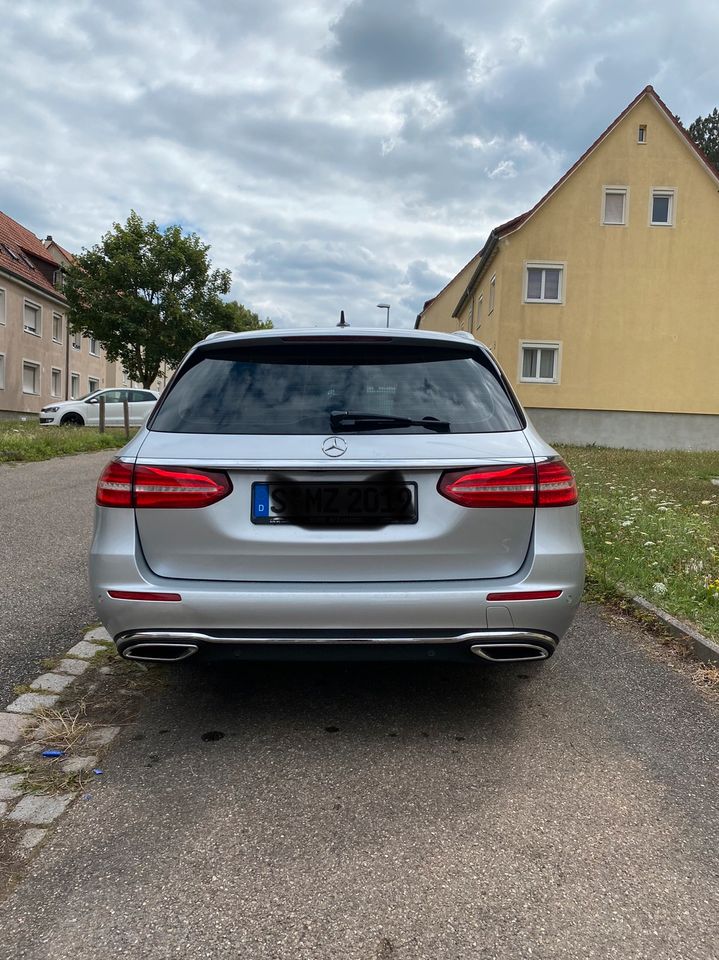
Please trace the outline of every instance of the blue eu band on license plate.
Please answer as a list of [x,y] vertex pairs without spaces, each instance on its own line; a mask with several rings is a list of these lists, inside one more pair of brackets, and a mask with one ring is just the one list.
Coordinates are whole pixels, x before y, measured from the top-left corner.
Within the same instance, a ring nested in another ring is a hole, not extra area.
[[392,482],[341,482],[333,483],[284,481],[269,483],[258,482],[252,485],[251,506],[251,521],[255,524],[288,524],[319,526],[353,526],[404,523],[417,523],[417,487],[415,483]]

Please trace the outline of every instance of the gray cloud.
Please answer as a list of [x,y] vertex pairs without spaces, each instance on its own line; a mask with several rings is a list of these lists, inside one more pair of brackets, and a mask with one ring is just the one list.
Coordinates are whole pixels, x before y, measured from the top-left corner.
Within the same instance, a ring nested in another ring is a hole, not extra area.
[[461,40],[455,36],[437,19],[421,11],[414,0],[353,0],[331,27],[336,42],[329,50],[329,57],[339,65],[347,82],[362,88],[380,88],[437,80],[443,84],[466,71],[469,61]]

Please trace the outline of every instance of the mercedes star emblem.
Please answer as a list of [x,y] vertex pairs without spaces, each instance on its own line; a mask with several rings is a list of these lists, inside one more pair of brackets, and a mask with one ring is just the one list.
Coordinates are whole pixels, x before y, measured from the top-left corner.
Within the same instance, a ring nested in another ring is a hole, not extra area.
[[322,449],[325,455],[332,457],[340,457],[347,451],[347,443],[342,437],[332,436],[325,439],[322,445]]

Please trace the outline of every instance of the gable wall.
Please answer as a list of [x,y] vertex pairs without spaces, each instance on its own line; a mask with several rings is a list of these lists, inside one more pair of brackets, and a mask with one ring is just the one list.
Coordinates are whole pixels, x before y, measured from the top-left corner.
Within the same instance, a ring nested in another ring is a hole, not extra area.
[[[487,285],[490,273],[497,271],[498,322],[495,352],[526,407],[719,414],[719,227],[719,188],[650,99],[643,98],[551,199],[523,227],[500,242],[500,252],[476,289]],[[520,340],[558,341],[562,345],[560,384],[518,384]],[[565,262],[563,305],[523,303],[526,261]],[[603,185],[626,185],[629,189],[627,226],[601,225]],[[674,227],[649,226],[651,187],[675,188]],[[637,144],[638,124],[647,124],[647,144]]]

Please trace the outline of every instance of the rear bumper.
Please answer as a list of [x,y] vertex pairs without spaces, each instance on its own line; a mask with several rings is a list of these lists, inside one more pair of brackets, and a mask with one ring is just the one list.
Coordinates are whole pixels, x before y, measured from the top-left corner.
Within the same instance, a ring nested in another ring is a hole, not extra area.
[[161,662],[176,662],[194,657],[206,660],[340,660],[344,661],[389,660],[433,660],[510,662],[548,659],[556,650],[556,638],[536,631],[515,630],[477,631],[388,631],[383,635],[370,631],[298,631],[294,636],[273,632],[263,634],[234,631],[219,631],[212,633],[172,630],[142,630],[125,633],[116,638],[118,650],[126,659]]
[[[202,648],[243,650],[254,658],[273,650],[288,660],[302,646],[318,649],[332,644],[312,642],[308,634],[335,637],[347,652],[370,648],[385,659],[394,651],[424,644],[448,654],[451,647],[466,649],[468,643],[457,638],[479,631],[535,631],[556,644],[570,626],[580,600],[584,578],[584,557],[575,508],[538,511],[532,543],[523,567],[512,577],[485,580],[301,583],[180,580],[158,577],[148,568],[138,543],[132,511],[97,507],[96,528],[90,558],[90,585],[98,616],[120,647],[128,636],[143,632],[192,632],[204,635]],[[561,590],[560,596],[552,599],[495,602],[488,600],[488,593],[514,591]],[[182,599],[174,602],[112,599],[108,590],[176,592]],[[259,637],[268,642],[248,642]]]

